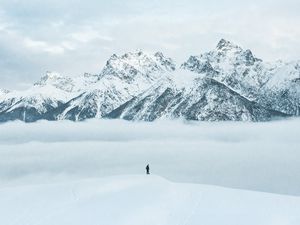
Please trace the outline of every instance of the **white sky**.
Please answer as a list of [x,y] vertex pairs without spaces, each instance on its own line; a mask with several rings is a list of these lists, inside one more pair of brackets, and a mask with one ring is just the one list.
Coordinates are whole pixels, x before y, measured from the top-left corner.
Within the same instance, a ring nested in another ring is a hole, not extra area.
[[298,0],[268,0],[262,1],[212,0],[208,1],[198,0],[188,0],[184,1],[174,0],[129,0],[125,1],[115,0],[106,1],[100,0],[70,0],[0,0],[0,88],[22,89],[39,79],[47,70],[56,71],[71,76],[79,75],[85,72],[99,73],[109,56],[115,53],[119,54],[137,49],[143,49],[150,52],[161,51],[166,55],[175,59],[179,65],[190,56],[214,49],[220,38],[225,38],[253,51],[256,56],[268,61],[278,59],[291,60],[300,59],[300,4]]

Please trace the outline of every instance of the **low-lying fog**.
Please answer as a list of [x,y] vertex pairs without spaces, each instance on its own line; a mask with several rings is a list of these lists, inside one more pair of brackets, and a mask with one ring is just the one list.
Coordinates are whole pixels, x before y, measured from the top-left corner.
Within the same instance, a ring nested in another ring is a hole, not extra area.
[[68,179],[77,179],[89,177],[97,177],[124,174],[143,174],[147,163],[150,163],[150,172],[177,182],[191,182],[262,191],[294,195],[300,195],[300,119],[279,121],[264,123],[223,122],[219,123],[171,121],[160,121],[152,123],[138,123],[115,120],[93,120],[75,123],[67,121],[53,122],[44,121],[30,124],[15,122],[0,124],[0,187],[8,185],[61,181]]

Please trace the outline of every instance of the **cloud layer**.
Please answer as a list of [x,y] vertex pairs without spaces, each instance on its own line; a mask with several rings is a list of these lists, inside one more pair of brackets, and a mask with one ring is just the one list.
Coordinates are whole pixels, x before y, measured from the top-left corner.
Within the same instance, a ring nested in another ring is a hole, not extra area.
[[230,187],[294,195],[300,195],[299,189],[300,181],[300,141],[298,136],[300,124],[300,120],[291,120],[266,123],[187,123],[179,121],[163,121],[151,123],[135,123],[120,121],[92,120],[86,122],[76,123],[64,121],[58,122],[41,122],[30,124],[26,124],[19,122],[8,123],[0,125],[0,187],[13,183],[50,182],[58,180],[74,179],[90,177],[98,177],[123,174],[143,174],[145,165],[150,162],[151,172],[175,181],[220,185]]
[[51,0],[39,1],[35,0],[21,1],[1,0],[0,12],[0,71],[1,87],[16,88],[22,88],[37,79],[47,70],[55,70],[68,75],[77,75],[87,72],[98,73],[107,58],[114,53],[121,53],[137,49],[144,49],[148,51],[162,51],[180,62],[184,60],[191,54],[199,54],[205,51],[212,49],[220,38],[226,38],[236,42],[244,47],[253,49],[257,56],[269,60],[281,58],[286,59],[299,59],[300,46],[299,33],[300,20],[299,16],[300,7],[297,0],[253,1],[243,2],[235,0],[211,1],[200,1],[192,0],[188,1],[166,0],[162,1],[130,0],[125,2],[116,0],[108,1],[99,1],[93,0],[85,1]]

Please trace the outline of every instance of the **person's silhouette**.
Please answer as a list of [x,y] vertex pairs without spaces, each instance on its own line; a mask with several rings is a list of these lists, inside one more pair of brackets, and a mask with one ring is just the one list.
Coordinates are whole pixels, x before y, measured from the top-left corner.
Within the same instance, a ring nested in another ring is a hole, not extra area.
[[150,174],[150,170],[149,163],[146,167],[146,174],[149,175]]

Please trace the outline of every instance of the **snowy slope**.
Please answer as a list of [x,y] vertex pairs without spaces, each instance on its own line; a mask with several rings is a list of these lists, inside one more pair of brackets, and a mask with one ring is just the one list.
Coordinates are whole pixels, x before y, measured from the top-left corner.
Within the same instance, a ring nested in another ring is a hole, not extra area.
[[68,224],[77,225],[101,225],[126,225],[151,225],[155,224],[166,225],[180,224],[185,225],[196,225],[200,224],[213,225],[227,224],[236,225],[262,225],[271,224],[298,225],[300,221],[300,198],[296,197],[224,188],[214,186],[178,183],[172,183],[157,176],[132,176],[118,176],[99,179],[80,180],[66,183],[46,184],[10,187],[0,188],[0,209],[1,213],[0,224],[11,225],[64,225]]
[[108,118],[120,118],[128,120],[137,120],[152,121],[161,118],[183,118],[189,120],[212,121],[260,121],[269,120],[276,117],[286,116],[278,111],[268,109],[242,96],[225,85],[212,78],[201,75],[196,75],[193,73],[179,69],[177,72],[170,74],[143,93],[134,98],[117,108],[107,115]]
[[280,111],[298,116],[300,115],[300,61],[286,63],[279,61],[274,64],[269,65],[270,79],[262,89],[258,98],[259,102],[265,103],[266,106]]
[[[70,78],[64,77],[56,73],[47,72],[45,76],[40,79],[42,80],[35,84],[30,88],[24,91],[12,91],[7,93],[1,97],[0,108],[0,121],[12,120],[19,119],[28,122],[35,121],[39,119],[43,119],[47,112],[52,110],[58,107],[68,100],[72,96],[76,94],[72,92],[72,83]],[[51,115],[45,119],[53,119]]]
[[19,119],[27,122],[34,121],[41,118],[46,112],[55,108],[62,104],[70,96],[64,91],[53,87],[47,88],[34,86],[26,91],[12,91],[5,95],[2,99],[0,106],[1,107],[0,114],[0,121],[3,121]]

